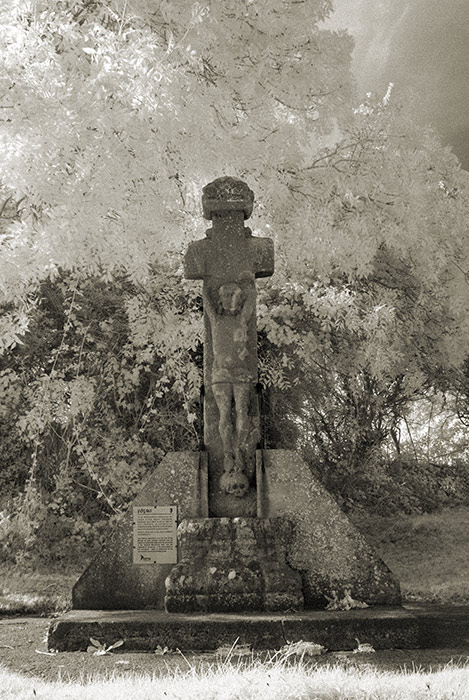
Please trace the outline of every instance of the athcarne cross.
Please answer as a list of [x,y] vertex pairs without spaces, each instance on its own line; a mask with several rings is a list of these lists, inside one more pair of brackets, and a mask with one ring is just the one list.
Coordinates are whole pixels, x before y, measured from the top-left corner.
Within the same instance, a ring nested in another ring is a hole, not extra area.
[[255,278],[270,276],[274,270],[273,243],[271,239],[252,236],[251,230],[244,226],[244,220],[251,216],[254,194],[243,181],[232,177],[222,177],[207,185],[203,190],[202,202],[204,217],[212,220],[212,227],[206,231],[206,238],[189,244],[185,259],[185,276],[189,279],[202,279],[205,329],[204,348],[204,440],[209,459],[209,508],[211,516],[255,515],[252,498],[248,498],[252,488],[256,446],[259,441],[259,410],[256,386],[258,381]]

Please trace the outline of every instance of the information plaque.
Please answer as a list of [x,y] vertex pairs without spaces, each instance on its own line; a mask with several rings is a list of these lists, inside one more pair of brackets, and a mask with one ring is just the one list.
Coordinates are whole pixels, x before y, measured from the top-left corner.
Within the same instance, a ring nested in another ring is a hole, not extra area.
[[177,564],[177,506],[133,506],[133,564]]

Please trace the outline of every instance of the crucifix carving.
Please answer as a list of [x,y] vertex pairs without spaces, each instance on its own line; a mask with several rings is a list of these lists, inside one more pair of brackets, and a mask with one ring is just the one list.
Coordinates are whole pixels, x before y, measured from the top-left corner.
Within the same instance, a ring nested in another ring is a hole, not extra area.
[[253,236],[251,230],[244,226],[244,221],[252,214],[254,194],[243,181],[232,177],[222,177],[207,185],[203,190],[202,202],[204,217],[212,221],[212,227],[206,231],[206,237],[189,245],[185,258],[185,276],[189,279],[203,279],[204,333],[204,440],[209,459],[209,511],[212,516],[255,516],[255,493],[253,479],[256,446],[259,441],[259,425],[256,308],[255,278],[273,275],[273,240]]

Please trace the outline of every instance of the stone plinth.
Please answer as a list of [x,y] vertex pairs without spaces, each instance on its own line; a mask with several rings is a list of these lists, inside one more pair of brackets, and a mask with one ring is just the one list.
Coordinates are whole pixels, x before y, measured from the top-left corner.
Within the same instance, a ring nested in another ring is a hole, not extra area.
[[[280,649],[287,641],[296,642],[301,640],[322,645],[329,650],[350,650],[357,647],[357,637],[361,643],[369,643],[376,649],[412,649],[422,645],[419,630],[420,619],[407,610],[398,607],[388,608],[373,608],[340,612],[318,611],[305,611],[292,614],[279,613],[254,613],[168,614],[160,610],[134,611],[88,611],[74,610],[53,621],[49,630],[48,648],[60,651],[86,651],[91,637],[108,646],[122,638],[124,645],[116,649],[116,653],[141,652],[154,653],[157,647],[187,651],[214,651],[222,646],[249,645],[253,650]],[[448,642],[446,646],[455,646],[454,639]]]
[[287,450],[265,450],[257,453],[258,515],[269,517],[284,516],[294,524],[294,532],[287,559],[291,567],[302,573],[305,608],[324,608],[335,591],[341,599],[348,589],[353,599],[372,605],[399,605],[401,601],[399,583],[390,570],[340,508],[334,499],[312,474],[308,467],[298,454]]
[[166,608],[168,612],[232,612],[298,610],[303,607],[302,583],[300,574],[292,569],[285,561],[293,529],[290,522],[284,518],[261,519],[253,518],[207,518],[203,519],[187,519],[181,522],[178,531],[181,560],[172,570],[166,582]]
[[[133,565],[132,548],[132,507],[112,532],[102,549],[78,580],[73,590],[73,607],[77,609],[112,610],[154,608],[164,610],[166,592],[165,581],[170,574],[173,578],[168,596],[168,610],[185,610],[184,596],[199,602],[191,604],[198,610],[226,610],[226,601],[216,603],[217,597],[245,604],[233,610],[268,610],[298,608],[297,580],[301,576],[305,608],[323,609],[335,590],[340,599],[348,588],[353,599],[372,605],[400,605],[399,582],[296,453],[284,450],[257,451],[257,511],[259,518],[208,518],[206,453],[189,452],[168,454],[131,505],[178,505],[178,520],[201,518],[204,526],[189,532],[182,526],[177,565],[167,564]],[[279,607],[269,607],[269,592],[260,605],[261,581],[282,581],[282,576],[292,583],[293,596],[282,601],[279,589],[272,589],[272,600],[277,600]],[[293,533],[288,524],[266,531],[262,523],[281,518],[293,525]],[[180,576],[191,576],[197,570],[197,591],[190,589],[188,580],[179,588]],[[258,522],[248,535],[238,536],[242,522]],[[248,549],[251,560],[261,562],[251,569],[246,565]],[[227,578],[231,571],[237,571],[236,566],[240,569],[234,578]],[[289,566],[284,565],[285,552]]]
[[167,453],[131,505],[123,519],[110,534],[105,544],[74,586],[72,594],[72,604],[74,609],[114,610],[155,608],[160,609],[164,608],[165,580],[174,564],[133,564],[132,506],[177,505],[179,520],[186,517],[201,517],[208,514],[206,453],[192,452]]

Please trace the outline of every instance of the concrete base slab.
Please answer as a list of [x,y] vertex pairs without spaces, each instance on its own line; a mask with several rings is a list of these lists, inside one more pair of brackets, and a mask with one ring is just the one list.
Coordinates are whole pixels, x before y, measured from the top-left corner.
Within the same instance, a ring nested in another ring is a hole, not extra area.
[[406,608],[419,618],[419,647],[427,649],[434,648],[442,648],[469,647],[469,606],[440,605],[429,603],[407,603]]
[[101,611],[91,610],[73,610],[53,622],[50,627],[48,637],[48,648],[60,651],[82,651],[87,649],[91,637],[109,645],[121,639],[125,641],[118,651],[130,651],[154,652],[157,646],[186,651],[210,651],[236,642],[241,645],[250,645],[252,649],[279,649],[287,642],[307,641],[320,644],[331,650],[349,650],[357,647],[357,638],[363,643],[371,643],[375,649],[419,648],[419,617],[400,607],[376,607],[346,611],[306,611],[299,613],[255,613],[169,614],[159,610]]

